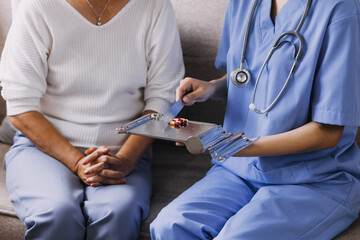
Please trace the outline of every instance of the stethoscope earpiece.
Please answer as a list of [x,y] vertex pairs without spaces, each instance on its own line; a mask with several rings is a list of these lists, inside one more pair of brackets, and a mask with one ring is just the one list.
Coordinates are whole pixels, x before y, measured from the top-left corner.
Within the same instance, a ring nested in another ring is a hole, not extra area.
[[251,76],[249,71],[246,69],[238,68],[231,72],[231,76],[230,77],[233,84],[239,87],[246,87],[250,81],[251,80]]

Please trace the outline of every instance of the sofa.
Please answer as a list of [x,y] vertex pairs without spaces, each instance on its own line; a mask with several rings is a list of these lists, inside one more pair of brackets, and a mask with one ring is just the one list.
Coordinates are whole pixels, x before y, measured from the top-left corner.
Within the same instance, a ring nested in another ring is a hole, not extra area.
[[[214,61],[221,32],[223,17],[227,0],[172,0],[179,27],[186,70],[186,75],[206,80],[221,76],[225,73],[214,68]],[[149,230],[149,225],[163,207],[198,180],[204,176],[211,165],[209,155],[199,155],[193,156],[182,147],[176,147],[174,143],[156,140],[153,145],[153,158],[152,162],[153,182],[153,191],[149,218],[143,222],[139,239],[150,239]],[[3,167],[3,158],[10,145],[0,142],[0,240],[14,240],[23,239],[25,228],[14,212],[5,186],[5,171]],[[211,101],[204,103],[199,103],[183,109],[179,115],[193,120],[213,122],[221,125],[225,110],[225,103],[220,101]],[[0,0],[0,51],[1,53],[8,29],[11,23],[11,15],[10,0]],[[334,239],[338,240],[360,240],[360,220],[357,220],[346,230]],[[4,100],[0,99],[0,123],[6,113]],[[359,135],[356,142],[360,143]]]

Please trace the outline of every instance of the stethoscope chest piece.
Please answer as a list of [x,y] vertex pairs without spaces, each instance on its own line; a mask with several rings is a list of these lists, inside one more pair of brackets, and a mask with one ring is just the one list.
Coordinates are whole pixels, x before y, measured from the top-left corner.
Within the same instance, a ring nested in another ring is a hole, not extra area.
[[230,77],[233,84],[239,87],[246,87],[250,81],[251,80],[251,76],[249,71],[247,69],[241,68],[237,68],[231,72],[231,76]]

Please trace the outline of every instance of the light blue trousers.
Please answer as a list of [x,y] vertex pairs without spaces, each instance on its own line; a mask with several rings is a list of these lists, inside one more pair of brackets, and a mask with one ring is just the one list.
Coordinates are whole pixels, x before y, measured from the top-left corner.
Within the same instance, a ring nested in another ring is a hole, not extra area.
[[[342,173],[338,178],[318,185],[265,185],[246,181],[220,166],[214,166],[203,179],[196,183],[161,211],[150,227],[152,239],[180,240],[210,239],[233,240],[293,240],[297,239],[312,240],[330,240],[350,225],[357,217],[357,213],[325,194],[320,188],[326,191],[333,189],[334,197],[342,187],[345,192],[351,191],[352,182],[347,180]],[[346,193],[345,198],[350,195]]]
[[148,157],[143,157],[136,166],[135,170],[126,178],[128,183],[121,185],[110,185],[92,188],[86,185],[63,164],[40,151],[21,133],[17,133],[13,146],[5,156],[6,180],[8,190],[16,212],[27,228],[25,239],[62,240],[78,240],[89,239],[114,240],[119,239],[124,240],[137,239],[141,222],[148,216],[151,191],[151,181],[150,162]]

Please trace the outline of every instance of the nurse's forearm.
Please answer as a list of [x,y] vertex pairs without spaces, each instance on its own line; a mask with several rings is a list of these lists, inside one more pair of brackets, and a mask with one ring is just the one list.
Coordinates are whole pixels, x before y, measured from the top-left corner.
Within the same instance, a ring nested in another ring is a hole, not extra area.
[[330,125],[313,122],[309,122],[309,123],[291,131],[275,135],[261,137],[257,142],[236,154],[236,156],[260,156],[281,155],[302,153],[326,149],[332,148],[336,146],[340,140],[343,130],[343,126]]
[[60,161],[72,171],[76,174],[76,167],[78,160],[85,156],[81,153],[67,141],[49,121],[40,113],[35,111],[32,111],[13,116],[9,116],[10,121],[12,122],[14,126],[27,136],[36,147],[40,150]]
[[210,83],[214,84],[215,88],[214,94],[210,97],[213,99],[225,100],[227,96],[227,74],[225,74],[225,75],[218,79],[212,80],[211,79]]

